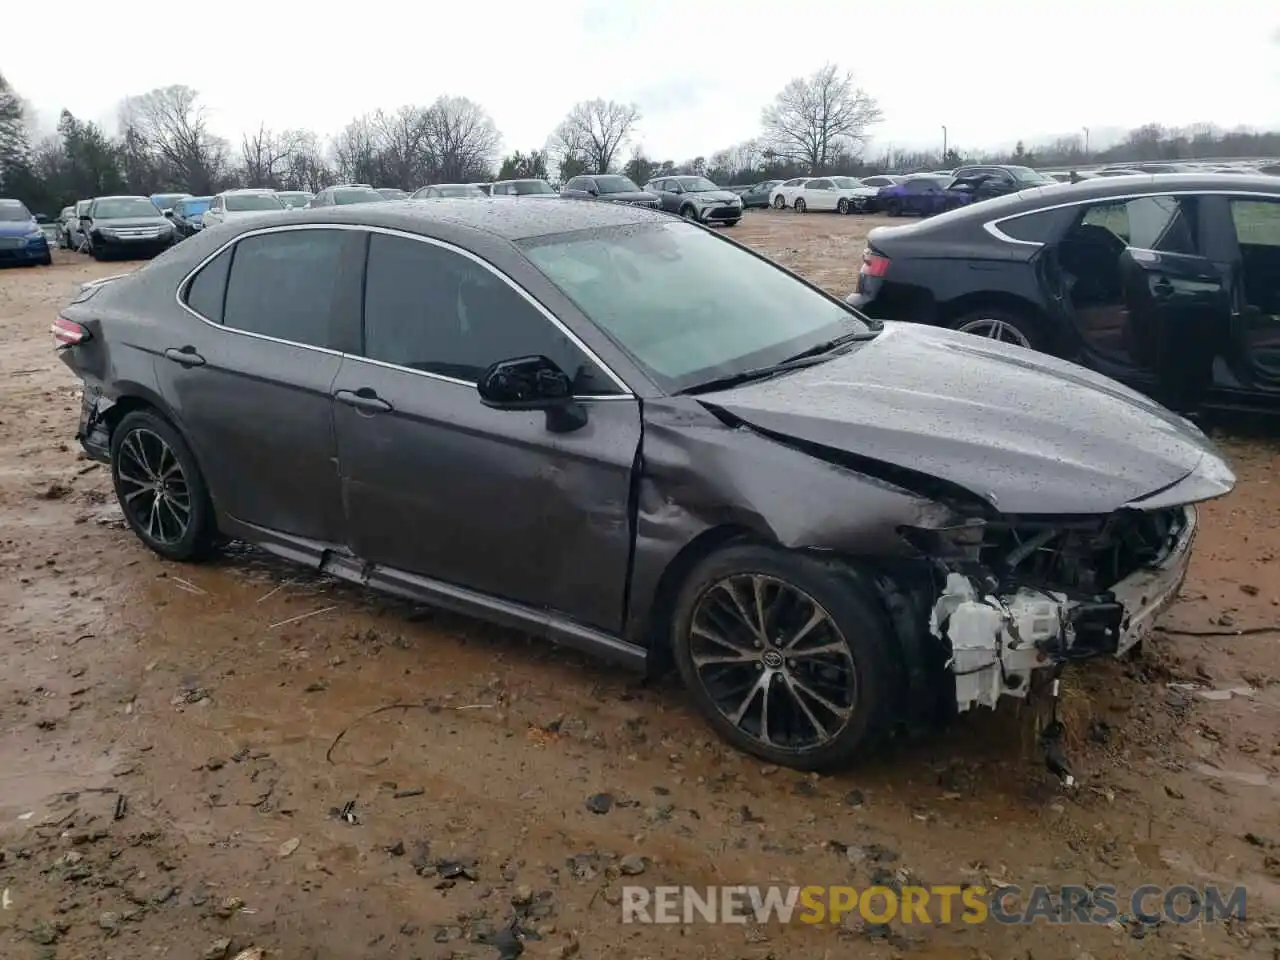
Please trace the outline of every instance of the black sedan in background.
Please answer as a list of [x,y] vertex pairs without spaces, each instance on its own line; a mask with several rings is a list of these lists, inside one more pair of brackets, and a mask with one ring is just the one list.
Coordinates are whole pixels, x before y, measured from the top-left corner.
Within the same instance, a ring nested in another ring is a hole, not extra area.
[[1106,178],[1034,189],[974,205],[910,226],[875,228],[869,235],[857,287],[847,301],[872,316],[928,323],[1052,353],[1128,383],[1185,412],[1203,409],[1280,411],[1280,183],[1269,177],[1214,174],[1166,174]]
[[785,181],[777,179],[773,179],[756,183],[741,190],[739,194],[742,199],[744,209],[761,208],[768,208],[770,204],[770,199],[773,189]]
[[[674,664],[706,719],[732,743],[770,761],[807,769],[839,765],[920,711],[959,710],[1025,696],[1048,668],[1131,649],[1182,582],[1197,522],[1194,503],[1230,491],[1235,479],[1203,433],[1138,394],[1060,361],[959,334],[870,321],[794,274],[699,225],[627,204],[444,199],[328,207],[208,228],[145,270],[86,286],[53,323],[60,356],[84,384],[78,438],[90,456],[108,462],[125,519],[143,544],[169,560],[196,561],[234,537],[369,587],[464,612],[648,670]],[[1020,626],[1022,644],[1003,641],[1003,616]]]

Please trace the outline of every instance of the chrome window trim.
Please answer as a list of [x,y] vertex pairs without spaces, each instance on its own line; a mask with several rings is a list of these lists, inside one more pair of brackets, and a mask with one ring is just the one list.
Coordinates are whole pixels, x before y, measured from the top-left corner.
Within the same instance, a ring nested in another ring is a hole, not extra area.
[[1025,216],[1071,207],[1106,203],[1121,202],[1155,196],[1238,196],[1245,200],[1254,197],[1267,198],[1274,201],[1280,200],[1280,186],[1273,192],[1265,192],[1262,186],[1230,189],[1207,189],[1195,190],[1185,189],[1169,190],[1153,189],[1140,192],[1073,200],[1049,205],[989,220],[982,224],[984,230],[998,240],[1015,245],[1044,246],[1044,242],[1020,240],[1009,236],[999,229],[999,224]]
[[402,238],[439,247],[462,256],[479,265],[504,282],[576,346],[593,363],[607,375],[623,393],[600,395],[585,394],[573,396],[577,400],[636,400],[635,392],[598,355],[548,309],[511,278],[491,264],[471,252],[448,242],[393,228],[356,224],[307,223],[266,226],[246,231],[226,241],[189,271],[178,284],[175,291],[175,299],[179,307],[202,322],[224,333],[230,333],[341,357],[473,389],[477,388],[474,382],[373,359],[364,356],[237,329],[210,320],[189,306],[184,297],[196,275],[206,266],[236,243],[251,237],[293,231],[325,229],[330,230],[361,231]]

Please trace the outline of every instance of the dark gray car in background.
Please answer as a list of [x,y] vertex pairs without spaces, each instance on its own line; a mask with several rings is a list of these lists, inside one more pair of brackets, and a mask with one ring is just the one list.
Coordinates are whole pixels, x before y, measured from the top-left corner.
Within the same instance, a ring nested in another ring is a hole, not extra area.
[[360,584],[467,613],[654,672],[674,664],[709,723],[742,750],[803,769],[836,766],[898,725],[942,704],[951,712],[1026,694],[1066,662],[1129,650],[1182,583],[1196,527],[1195,502],[1228,492],[1235,479],[1202,432],[1143,397],[1091,372],[1033,352],[952,332],[872,321],[773,262],[701,226],[624,204],[437,199],[429,203],[373,203],[295,212],[287,222],[241,221],[206,229],[143,271],[85,286],[53,323],[60,357],[84,384],[78,438],[90,456],[108,463],[127,523],[146,546],[169,560],[198,561],[233,537]]
[[594,199],[608,202],[623,203],[646,207],[658,207],[659,199],[656,194],[643,190],[626,176],[605,174],[579,176],[572,178],[561,188],[560,194],[561,198],[580,199]]
[[172,225],[150,198],[141,196],[109,196],[94,199],[80,219],[80,231],[87,239],[89,253],[98,261],[113,256],[130,257],[153,257],[175,242],[175,233]]

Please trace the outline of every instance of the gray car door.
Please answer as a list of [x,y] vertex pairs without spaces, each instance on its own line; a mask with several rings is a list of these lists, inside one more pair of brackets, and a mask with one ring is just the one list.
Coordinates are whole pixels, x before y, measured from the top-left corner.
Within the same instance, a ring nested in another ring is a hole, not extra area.
[[[526,605],[563,612],[605,630],[620,630],[630,548],[628,513],[632,469],[641,439],[638,402],[555,320],[503,274],[468,252],[425,238],[373,232],[369,244],[365,288],[363,357],[346,357],[334,385],[338,458],[347,512],[349,548],[362,560]],[[546,355],[572,376],[589,418],[585,426],[568,434],[549,432],[545,412],[494,410],[482,404],[475,383],[493,362],[531,355]]]
[[331,389],[345,349],[353,349],[358,338],[362,234],[355,231],[291,228],[247,236],[209,261],[180,290],[188,322],[169,325],[156,364],[160,389],[193,446],[218,510],[235,521],[322,544],[343,543],[343,516],[334,447]]

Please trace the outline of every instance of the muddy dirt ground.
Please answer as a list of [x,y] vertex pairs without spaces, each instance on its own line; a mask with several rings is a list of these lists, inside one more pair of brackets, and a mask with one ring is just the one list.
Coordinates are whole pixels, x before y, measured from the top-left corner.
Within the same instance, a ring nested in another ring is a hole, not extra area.
[[[1280,457],[1276,441],[1221,437],[1241,479],[1236,493],[1205,507],[1190,580],[1138,661],[1095,665],[1070,677],[1065,706],[1080,786],[1068,792],[1040,765],[1024,713],[981,714],[840,776],[812,777],[767,767],[723,747],[696,718],[675,682],[647,686],[610,668],[484,625],[335,585],[246,549],[197,568],[166,564],[144,550],[118,519],[106,470],[83,460],[73,438],[79,406],[75,380],[54,356],[48,323],[79,282],[122,269],[61,251],[53,268],[0,270],[0,958],[219,958],[255,946],[274,958],[499,958],[517,953],[504,931],[519,917],[525,957],[716,958],[1051,958],[1280,956],[1280,633],[1240,632],[1280,624]],[[1109,883],[1126,892],[1144,883],[1245,884],[1247,922],[1094,925],[623,926],[618,901],[621,880],[642,884]],[[751,213],[735,234],[843,296],[851,288],[869,218],[767,213]]]

